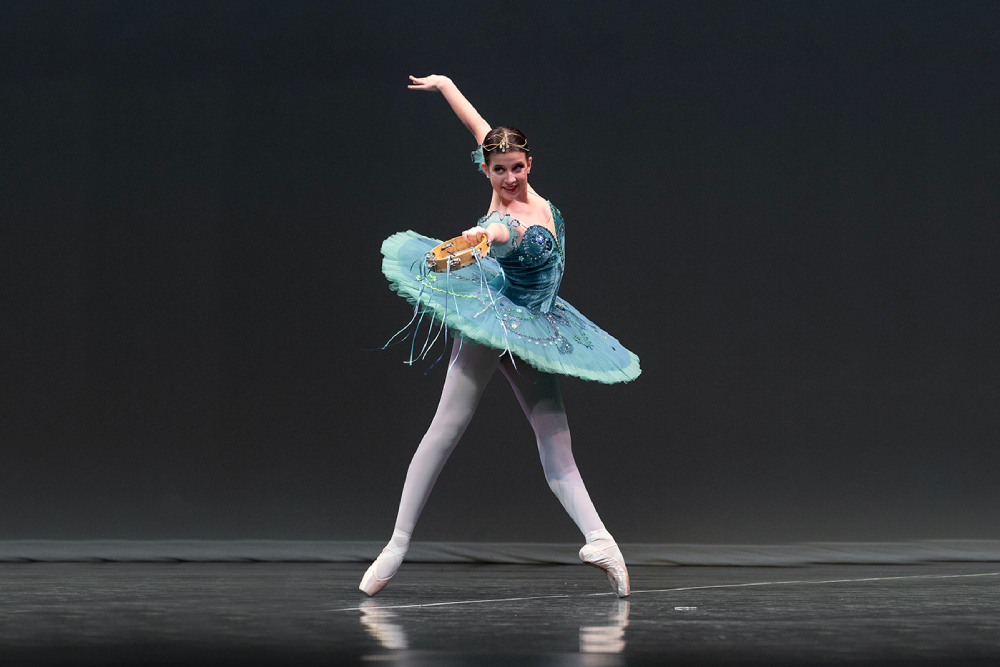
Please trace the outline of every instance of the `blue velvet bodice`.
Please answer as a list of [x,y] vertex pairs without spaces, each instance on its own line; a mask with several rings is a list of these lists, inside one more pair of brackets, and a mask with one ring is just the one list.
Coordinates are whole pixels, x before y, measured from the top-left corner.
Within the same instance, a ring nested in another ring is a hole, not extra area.
[[519,242],[516,235],[524,227],[509,215],[494,212],[479,221],[479,226],[486,228],[491,223],[498,222],[507,226],[511,235],[509,243],[491,248],[491,253],[503,269],[503,273],[492,280],[489,285],[518,305],[541,312],[549,312],[553,307],[564,272],[565,260],[565,225],[559,211],[549,203],[556,232],[555,236],[543,225],[533,225],[525,228]]

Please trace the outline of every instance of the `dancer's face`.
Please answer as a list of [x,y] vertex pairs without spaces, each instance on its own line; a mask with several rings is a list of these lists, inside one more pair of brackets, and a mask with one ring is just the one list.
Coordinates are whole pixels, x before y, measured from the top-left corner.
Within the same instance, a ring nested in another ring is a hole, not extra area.
[[488,165],[484,167],[490,179],[492,186],[502,199],[506,200],[515,199],[527,193],[527,176],[530,171],[531,159],[526,154],[518,152],[509,152],[491,156]]

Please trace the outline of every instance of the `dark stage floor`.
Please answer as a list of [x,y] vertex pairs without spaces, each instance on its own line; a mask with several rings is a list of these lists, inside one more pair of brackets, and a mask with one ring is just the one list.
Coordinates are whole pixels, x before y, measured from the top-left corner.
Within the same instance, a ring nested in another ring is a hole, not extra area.
[[324,664],[378,663],[400,665],[584,665],[730,663],[1000,664],[1000,564],[852,565],[768,568],[734,567],[632,567],[633,596],[621,601],[612,595],[603,574],[585,566],[463,565],[408,564],[379,596],[370,600],[356,589],[364,564],[233,563],[7,563],[0,565],[0,662],[7,664]]

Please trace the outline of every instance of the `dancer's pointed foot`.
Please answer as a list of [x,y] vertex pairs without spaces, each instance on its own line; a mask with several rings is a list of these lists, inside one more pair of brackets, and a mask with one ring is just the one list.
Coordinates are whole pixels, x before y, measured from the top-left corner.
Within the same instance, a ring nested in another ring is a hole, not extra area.
[[399,568],[408,548],[410,535],[397,529],[394,532],[391,540],[372,564],[366,571],[358,588],[369,596],[373,596],[382,590]]
[[605,530],[598,530],[586,534],[587,542],[579,553],[580,559],[585,563],[603,570],[607,575],[613,591],[620,598],[630,595],[630,585],[628,572],[624,560],[618,547],[611,535]]

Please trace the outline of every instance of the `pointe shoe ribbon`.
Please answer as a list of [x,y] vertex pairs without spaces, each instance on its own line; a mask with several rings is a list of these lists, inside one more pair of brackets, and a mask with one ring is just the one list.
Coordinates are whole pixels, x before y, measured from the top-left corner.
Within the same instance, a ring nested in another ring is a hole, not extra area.
[[604,571],[607,575],[613,591],[620,598],[630,595],[630,585],[628,571],[616,545],[613,541],[608,547],[600,548],[594,544],[588,543],[581,548],[579,555],[581,561]]
[[366,571],[358,588],[369,596],[373,596],[383,589],[399,568],[408,549],[408,544],[399,547],[391,540],[390,542]]

